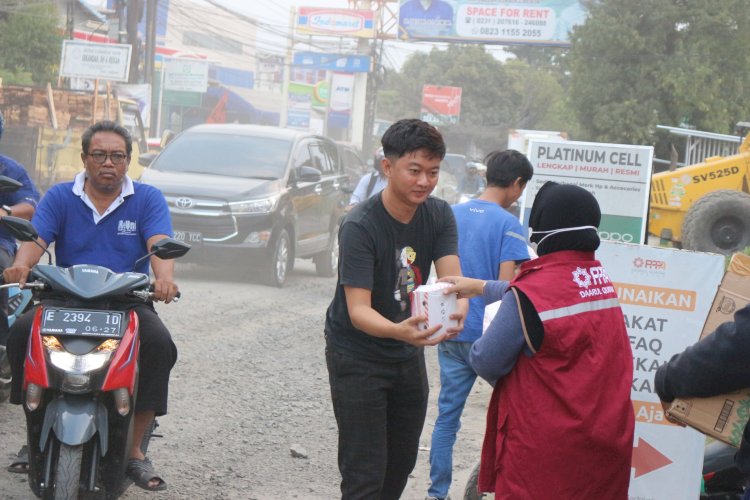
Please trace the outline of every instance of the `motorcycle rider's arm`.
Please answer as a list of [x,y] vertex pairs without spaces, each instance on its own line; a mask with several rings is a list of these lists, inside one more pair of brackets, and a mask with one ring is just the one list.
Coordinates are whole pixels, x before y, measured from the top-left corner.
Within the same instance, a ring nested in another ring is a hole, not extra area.
[[41,247],[33,242],[22,242],[17,252],[12,266],[6,268],[3,272],[3,278],[6,283],[19,283],[22,287],[25,283],[32,267],[38,263],[44,252],[44,248],[47,248],[47,244],[42,238],[38,238],[37,241]]
[[25,202],[21,202],[8,207],[12,210],[10,215],[24,219],[30,220],[34,214],[35,208],[32,204]]
[[[178,287],[174,281],[174,261],[170,259],[166,260],[161,259],[155,256],[151,256],[150,262],[154,277],[153,287],[154,289],[154,300],[169,303],[174,299],[178,291]],[[152,245],[160,240],[169,237],[166,235],[161,234],[150,237],[147,241],[147,246],[150,250]]]

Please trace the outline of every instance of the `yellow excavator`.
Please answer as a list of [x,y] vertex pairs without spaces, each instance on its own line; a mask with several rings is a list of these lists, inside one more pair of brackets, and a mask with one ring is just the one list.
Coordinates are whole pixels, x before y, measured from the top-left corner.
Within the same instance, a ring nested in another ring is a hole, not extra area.
[[[703,160],[677,169],[674,159],[669,170],[652,175],[648,232],[660,238],[662,242],[671,242],[675,247],[692,250],[728,254],[750,247],[750,132],[750,123],[739,122],[736,129],[740,137],[690,131],[690,139],[698,139],[688,143],[692,153],[703,154]],[[716,152],[728,153],[716,156]],[[686,153],[686,162],[691,158]]]

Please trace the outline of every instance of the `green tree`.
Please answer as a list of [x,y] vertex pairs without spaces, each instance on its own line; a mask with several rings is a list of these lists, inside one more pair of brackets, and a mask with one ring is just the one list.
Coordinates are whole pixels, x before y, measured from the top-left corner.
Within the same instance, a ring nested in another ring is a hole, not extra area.
[[564,127],[567,122],[562,87],[549,71],[539,70],[520,60],[498,61],[480,45],[454,45],[442,50],[435,48],[429,53],[417,53],[408,59],[399,73],[390,73],[378,97],[378,117],[392,120],[420,115],[422,88],[424,84],[462,87],[460,124],[440,126],[450,149],[455,152],[481,155],[498,148],[505,147],[509,129],[532,129]]
[[28,84],[30,79],[36,85],[45,84],[56,77],[60,56],[62,36],[58,27],[58,9],[55,2],[35,2],[29,5],[20,2],[0,0],[0,72],[6,83]]
[[743,0],[602,0],[592,6],[587,22],[572,32],[572,48],[565,61],[570,77],[570,94],[572,105],[587,139],[604,142],[647,144],[654,142],[656,125],[685,126],[721,133],[730,133],[735,123],[750,117],[750,102],[747,97],[750,86],[750,29],[750,2]]

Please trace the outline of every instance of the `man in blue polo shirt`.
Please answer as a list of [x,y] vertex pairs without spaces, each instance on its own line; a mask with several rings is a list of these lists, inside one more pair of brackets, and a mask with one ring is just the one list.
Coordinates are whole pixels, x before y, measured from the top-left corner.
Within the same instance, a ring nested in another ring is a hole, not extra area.
[[425,38],[451,35],[453,27],[453,7],[448,3],[442,0],[409,0],[401,5],[399,12],[399,34],[402,39],[405,32],[410,37],[418,37]]
[[[31,220],[40,197],[38,192],[23,166],[11,158],[0,154],[0,174],[20,182],[23,186],[15,192],[0,193],[0,216],[11,215]],[[7,319],[8,309],[8,291],[4,288],[0,293],[0,401],[7,399],[10,379],[7,369],[7,361],[5,357],[5,346],[9,332]],[[0,226],[0,272],[11,265],[16,252],[16,240],[7,230]],[[1,139],[4,127],[4,117],[0,111],[0,137]]]
[[[512,280],[517,264],[529,259],[525,235],[519,220],[506,210],[518,200],[533,174],[533,167],[524,154],[514,150],[491,152],[484,161],[487,167],[487,187],[478,198],[452,206],[457,225],[461,269],[464,276],[486,280]],[[431,483],[426,500],[443,500],[447,498],[452,479],[452,455],[465,403],[477,376],[469,362],[469,354],[473,343],[481,337],[485,305],[481,297],[470,298],[470,304],[463,331],[457,337],[441,343],[437,346],[441,386],[438,401],[438,416],[433,429],[430,452],[430,475]]]
[[[65,267],[84,263],[105,266],[116,272],[132,272],[135,261],[146,254],[154,243],[172,235],[171,221],[166,202],[161,192],[150,186],[134,182],[126,175],[133,146],[129,131],[112,122],[104,121],[90,126],[82,136],[82,158],[85,168],[73,181],[55,185],[44,196],[32,220],[39,234],[39,243],[45,247],[55,242],[56,265]],[[141,347],[140,355],[139,391],[135,406],[134,437],[127,468],[128,477],[142,488],[153,491],[166,489],[166,483],[154,471],[150,461],[145,458],[139,446],[146,429],[155,416],[166,414],[169,374],[177,358],[177,351],[170,334],[157,315],[151,302],[133,307],[139,318]],[[21,404],[23,366],[29,331],[33,317],[32,311],[18,319],[11,329],[7,347],[13,373],[10,403]],[[153,283],[155,300],[170,303],[175,297],[179,289],[173,279],[174,261],[151,257],[150,263],[155,279]],[[32,242],[23,242],[12,266],[4,270],[5,281],[24,283],[30,271],[43,255],[43,250]],[[149,273],[149,262],[145,260],[135,271]]]

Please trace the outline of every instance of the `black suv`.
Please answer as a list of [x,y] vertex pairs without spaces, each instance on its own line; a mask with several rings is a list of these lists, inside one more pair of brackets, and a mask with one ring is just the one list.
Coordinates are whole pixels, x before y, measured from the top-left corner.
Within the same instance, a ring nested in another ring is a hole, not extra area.
[[[336,144],[327,138],[306,132],[269,126],[230,124],[207,124],[193,127],[180,134],[159,154],[142,174],[141,182],[157,187],[164,193],[170,209],[175,237],[194,245],[188,260],[210,262],[230,262],[243,267],[241,262],[258,267],[269,284],[282,287],[297,258],[313,258],[319,276],[333,276],[337,272],[338,252],[337,230],[348,198],[343,189],[346,181]],[[146,155],[143,164],[153,158]]]

